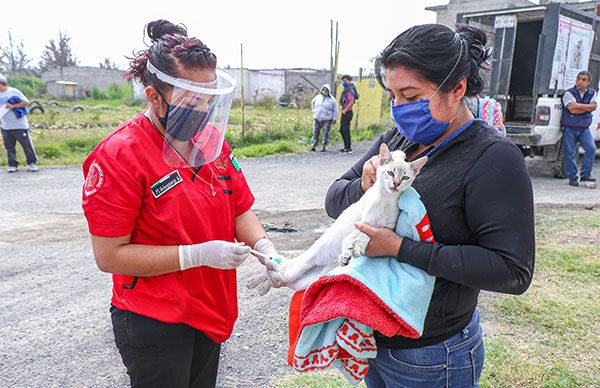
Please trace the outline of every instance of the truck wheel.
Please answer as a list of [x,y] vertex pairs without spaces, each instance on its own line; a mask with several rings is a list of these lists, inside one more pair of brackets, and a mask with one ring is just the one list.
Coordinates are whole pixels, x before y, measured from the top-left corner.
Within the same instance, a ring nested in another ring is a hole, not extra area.
[[564,157],[564,150],[562,145],[562,141],[560,141],[559,148],[557,155],[557,160],[550,162],[551,169],[554,177],[560,179],[566,179],[567,175]]

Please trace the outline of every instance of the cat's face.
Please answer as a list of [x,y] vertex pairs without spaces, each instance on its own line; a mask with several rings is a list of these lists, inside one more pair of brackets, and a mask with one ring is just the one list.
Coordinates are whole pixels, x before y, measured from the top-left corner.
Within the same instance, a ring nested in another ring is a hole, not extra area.
[[385,189],[392,194],[402,192],[412,185],[414,180],[427,160],[426,156],[409,163],[405,159],[405,154],[401,151],[394,151],[390,153],[386,145],[382,144],[380,151],[380,165],[377,170],[377,179],[381,181]]

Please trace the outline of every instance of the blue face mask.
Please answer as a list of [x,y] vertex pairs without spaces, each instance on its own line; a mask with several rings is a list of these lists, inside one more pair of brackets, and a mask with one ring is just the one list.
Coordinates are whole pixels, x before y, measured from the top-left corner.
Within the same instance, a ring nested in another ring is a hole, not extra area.
[[391,112],[391,117],[398,131],[404,136],[414,142],[424,145],[430,145],[436,142],[447,130],[451,122],[441,122],[432,118],[429,106],[430,100],[425,99],[416,102],[412,102],[394,106],[392,101]]
[[347,88],[349,85],[349,83],[344,81],[342,84],[344,88]]
[[434,119],[429,108],[430,100],[440,89],[458,65],[462,55],[462,39],[461,42],[461,49],[456,63],[448,75],[434,92],[429,99],[424,99],[419,101],[407,103],[395,106],[391,103],[391,117],[398,131],[404,136],[410,140],[419,144],[426,145],[431,145],[441,138],[443,134],[447,131],[452,122],[458,115],[462,109],[462,105],[453,119],[448,122],[441,122]]

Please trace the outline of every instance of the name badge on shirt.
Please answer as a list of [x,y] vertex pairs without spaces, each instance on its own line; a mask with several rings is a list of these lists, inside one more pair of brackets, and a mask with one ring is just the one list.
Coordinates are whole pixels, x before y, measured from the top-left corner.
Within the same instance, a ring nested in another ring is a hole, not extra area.
[[178,171],[175,170],[162,178],[151,186],[152,193],[154,198],[158,198],[177,185],[183,181]]

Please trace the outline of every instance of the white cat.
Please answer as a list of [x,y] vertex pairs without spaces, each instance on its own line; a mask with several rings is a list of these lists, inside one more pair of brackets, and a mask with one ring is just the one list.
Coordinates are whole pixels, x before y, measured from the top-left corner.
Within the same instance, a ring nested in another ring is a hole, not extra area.
[[349,206],[311,247],[296,258],[284,261],[277,271],[266,272],[250,280],[247,285],[250,289],[259,286],[259,293],[263,295],[268,292],[269,288],[285,286],[298,290],[306,289],[312,282],[338,265],[347,265],[352,257],[358,257],[363,255],[370,240],[369,236],[355,228],[354,223],[360,221],[375,227],[395,228],[399,211],[397,203],[401,193],[410,186],[427,160],[426,156],[410,163],[405,160],[405,154],[401,151],[390,152],[386,144],[381,144],[379,156],[380,163],[377,168],[375,184],[368,189],[359,201]]

